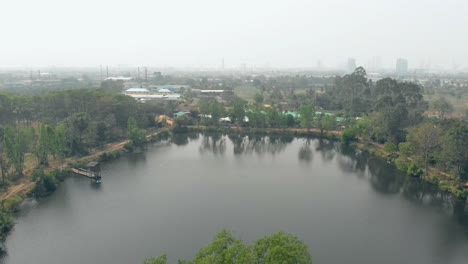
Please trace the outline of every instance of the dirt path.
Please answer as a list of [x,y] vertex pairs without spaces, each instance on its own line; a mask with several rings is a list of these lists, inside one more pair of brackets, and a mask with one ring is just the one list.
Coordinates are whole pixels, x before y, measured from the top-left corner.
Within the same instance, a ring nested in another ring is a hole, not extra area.
[[3,193],[0,199],[6,199],[11,197],[23,191],[29,190],[33,188],[36,182],[23,179],[19,184],[12,186],[8,189],[6,193]]

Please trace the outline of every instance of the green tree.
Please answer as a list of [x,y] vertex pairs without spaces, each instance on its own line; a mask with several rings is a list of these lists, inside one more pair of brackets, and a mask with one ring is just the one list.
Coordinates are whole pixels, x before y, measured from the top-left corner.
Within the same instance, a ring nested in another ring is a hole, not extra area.
[[[177,261],[181,264],[271,264],[283,263],[308,264],[312,263],[311,257],[305,244],[296,237],[292,235],[281,232],[258,239],[253,246],[247,245],[242,241],[234,237],[231,231],[226,230],[222,230],[215,236],[213,241],[205,247],[199,250],[194,259],[190,261],[182,260]],[[165,264],[167,259],[165,254],[157,258],[147,258],[144,263],[147,264]]]
[[367,143],[371,141],[371,140],[373,129],[375,124],[372,124],[371,119],[367,116],[361,117],[363,118],[358,119],[355,126],[357,130],[357,132],[361,137],[363,141],[363,142]]
[[3,243],[5,240],[8,234],[11,230],[13,227],[14,223],[12,218],[8,212],[4,209],[0,209],[0,243]]
[[468,138],[468,126],[457,121],[452,122],[449,127],[441,141],[442,149],[440,159],[448,168],[454,168],[456,174],[463,180],[468,180],[468,150],[467,146]]
[[167,256],[165,254],[161,256],[156,258],[154,257],[150,257],[146,259],[145,258],[144,264],[166,264],[167,260]]
[[309,132],[314,118],[315,113],[315,109],[313,104],[302,105],[299,111],[300,117],[300,122],[302,127],[307,128],[307,132]]
[[445,99],[445,97],[441,97],[432,102],[431,108],[432,107],[439,115],[441,119],[445,118],[445,115],[449,113],[452,113],[454,109],[452,104]]
[[24,157],[26,150],[25,137],[21,130],[16,130],[9,126],[6,126],[4,132],[4,145],[5,151],[7,155],[9,165],[12,166],[16,175],[21,176],[23,175],[24,161]]
[[353,128],[347,128],[342,131],[341,139],[343,144],[347,145],[356,140],[356,130]]
[[425,173],[428,173],[428,167],[429,163],[440,148],[441,132],[440,128],[431,123],[425,123],[411,129],[408,138],[408,142],[410,142],[413,147],[413,155],[414,159],[424,166]]
[[4,153],[3,140],[3,128],[2,130],[0,126],[0,171],[2,179],[2,184],[5,184],[5,181],[7,169],[7,161]]
[[319,128],[320,130],[320,134],[323,135],[324,133],[324,131],[328,131],[332,130],[336,128],[336,120],[334,116],[330,115],[326,115],[323,113],[322,112],[319,116],[318,114],[314,120],[315,127]]
[[128,138],[132,146],[137,147],[142,147],[146,141],[146,131],[142,129],[139,128],[134,118],[130,117],[128,120],[127,131]]
[[233,103],[233,106],[231,114],[234,120],[233,121],[239,125],[242,124],[245,116],[245,110],[247,102],[246,101],[242,101],[238,100]]
[[212,117],[209,119],[207,119],[208,123],[212,125],[217,124],[220,118],[224,115],[225,115],[225,108],[223,104],[212,98],[203,98],[198,102],[199,110],[200,108],[200,113],[204,115],[209,115]]
[[313,262],[307,248],[306,244],[293,235],[282,232],[277,233],[257,240],[254,245],[254,252],[256,259],[256,263],[267,264],[286,263],[309,264]]
[[78,112],[80,113],[75,113],[68,117],[63,121],[65,125],[66,129],[66,133],[65,134],[68,147],[69,151],[71,155],[83,154],[87,153],[87,148],[83,141],[83,137],[88,126],[90,121],[89,115],[84,112]]
[[48,159],[49,153],[53,152],[54,148],[53,147],[53,142],[54,134],[53,136],[54,131],[53,130],[50,126],[45,124],[41,124],[39,127],[39,135],[36,146],[36,157],[37,155],[39,165],[43,165],[47,166],[48,164]]
[[254,97],[254,100],[257,105],[259,105],[263,103],[264,102],[264,98],[262,94],[258,93],[256,93]]
[[384,144],[384,150],[391,153],[392,154],[396,153],[398,150],[398,149],[397,145],[391,142],[388,142]]
[[195,257],[193,261],[194,264],[208,264],[212,263],[227,264],[245,264],[254,263],[254,257],[252,253],[251,248],[238,239],[233,236],[232,232],[225,230],[223,230],[215,236],[214,241],[205,247],[200,250]]

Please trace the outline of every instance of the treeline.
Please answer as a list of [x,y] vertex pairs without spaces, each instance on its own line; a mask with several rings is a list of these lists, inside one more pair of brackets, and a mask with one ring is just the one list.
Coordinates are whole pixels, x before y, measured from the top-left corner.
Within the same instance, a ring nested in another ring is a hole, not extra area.
[[347,128],[343,132],[342,138],[346,144],[358,138],[365,143],[377,142],[385,145],[385,150],[392,153],[398,167],[412,175],[429,174],[429,167],[435,167],[458,177],[459,180],[464,181],[468,180],[468,151],[466,147],[468,140],[468,125],[461,119],[433,119],[424,117],[423,113],[428,107],[427,103],[423,100],[421,87],[412,83],[401,82],[388,78],[383,79],[374,83],[366,78],[364,69],[358,68],[354,73],[336,79],[336,85],[319,98],[324,98],[343,109],[349,118]]
[[90,148],[98,148],[107,143],[126,138],[130,135],[132,143],[140,144],[142,129],[155,126],[155,115],[163,113],[172,113],[175,106],[168,102],[164,102],[157,104],[147,103],[143,104],[136,101],[132,98],[121,94],[109,92],[102,89],[75,89],[77,90],[57,91],[38,96],[17,96],[6,93],[0,93],[0,166],[3,182],[7,176],[13,179],[22,176],[24,167],[26,153],[30,153],[34,156],[38,166],[47,166],[50,159],[64,159],[65,157],[86,155]]
[[203,98],[198,102],[199,111],[191,111],[189,115],[176,118],[176,123],[178,126],[191,125],[197,125],[220,126],[233,124],[244,127],[261,128],[318,128],[323,135],[326,131],[335,130],[338,126],[336,119],[336,115],[328,113],[317,112],[313,104],[306,104],[301,106],[297,112],[288,112],[282,111],[278,108],[274,107],[265,107],[261,105],[248,105],[247,101],[240,99],[236,100],[228,107],[214,98]]
[[[306,245],[295,236],[281,232],[259,239],[252,245],[248,245],[239,239],[233,236],[232,232],[224,230],[216,235],[212,243],[199,250],[194,259],[189,261],[185,260],[178,260],[178,264],[197,264],[220,263],[231,264],[229,263],[256,264],[269,264],[284,263],[307,264],[311,264],[312,260]],[[166,264],[167,260],[166,254],[156,258],[147,258],[143,264]]]
[[[270,107],[265,107],[259,102],[249,105],[244,100],[237,100],[227,107],[215,99],[202,99],[199,103],[199,112],[191,112],[192,120],[179,120],[179,123],[189,122],[205,125],[235,124],[241,126],[260,128],[317,128],[323,135],[326,131],[344,128],[342,132],[342,141],[346,144],[359,140],[370,146],[374,143],[383,144],[399,168],[412,175],[428,175],[431,167],[455,176],[456,181],[465,182],[468,178],[468,130],[466,120],[458,119],[445,119],[444,113],[450,110],[450,105],[441,103],[436,106],[441,117],[436,119],[424,117],[423,113],[428,109],[428,103],[424,100],[422,87],[414,83],[402,82],[389,78],[385,78],[375,82],[366,78],[366,71],[360,66],[351,74],[335,77],[333,84],[317,95],[310,93],[307,100],[296,108],[296,113],[282,111],[280,104],[274,104]],[[316,100],[319,109],[326,109],[336,113],[332,115],[317,111],[312,101]],[[337,122],[336,116],[343,117],[342,121]],[[459,190],[461,184],[454,184]]]

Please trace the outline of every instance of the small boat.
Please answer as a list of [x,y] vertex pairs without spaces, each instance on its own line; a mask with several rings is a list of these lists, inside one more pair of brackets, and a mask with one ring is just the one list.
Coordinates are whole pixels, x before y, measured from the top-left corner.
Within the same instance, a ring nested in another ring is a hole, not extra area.
[[95,183],[97,184],[101,184],[102,183],[102,179],[100,176],[95,178]]

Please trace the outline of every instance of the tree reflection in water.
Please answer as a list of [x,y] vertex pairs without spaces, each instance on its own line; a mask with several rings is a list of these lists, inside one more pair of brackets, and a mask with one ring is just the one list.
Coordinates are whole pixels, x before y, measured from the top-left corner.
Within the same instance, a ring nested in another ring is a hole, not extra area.
[[350,147],[341,146],[340,150],[342,155],[338,155],[338,167],[346,172],[353,172],[368,178],[373,189],[379,193],[391,195],[401,195],[406,199],[414,203],[438,208],[452,213],[458,223],[468,227],[468,214],[466,206],[466,201],[457,199],[447,192],[442,191],[432,184],[407,175],[397,170],[395,166],[377,158],[371,156],[367,153]]
[[[413,177],[408,176],[396,169],[394,165],[390,164],[367,153],[349,146],[343,146],[338,142],[321,139],[316,140],[306,139],[302,138],[303,142],[298,151],[298,159],[302,162],[311,163],[314,154],[320,154],[322,158],[323,162],[330,162],[336,158],[337,164],[340,169],[346,173],[355,174],[365,179],[368,179],[373,189],[377,192],[388,195],[400,195],[411,202],[442,209],[452,213],[457,222],[468,227],[468,215],[466,202],[455,199],[449,193],[440,191],[436,186]],[[294,138],[290,136],[265,136],[257,135],[249,136],[238,134],[229,134],[227,138],[232,142],[234,155],[251,154],[263,155],[267,153],[273,155],[284,151],[287,145],[293,142]],[[219,134],[202,135],[201,144],[199,148],[201,153],[209,152],[218,155],[222,155],[226,152],[226,136]],[[173,135],[173,142],[178,145],[183,145],[188,143],[189,139],[194,140],[199,139],[199,134],[187,134],[183,135]],[[315,150],[311,149],[311,144],[315,140]]]
[[335,156],[337,149],[338,145],[336,141],[334,141],[323,139],[318,139],[317,141],[316,139],[315,150],[317,152],[319,152],[322,157],[323,162],[329,162],[333,160]]
[[196,133],[184,133],[178,134],[176,133],[172,135],[172,143],[173,143],[179,146],[187,145],[189,142],[190,141],[194,141],[200,138],[200,134]]
[[216,155],[222,155],[225,153],[226,149],[226,141],[225,137],[221,134],[215,134],[211,135],[203,135],[202,137],[201,144],[199,148],[200,153],[210,152]]
[[305,139],[304,138],[304,142],[302,145],[299,149],[298,156],[300,161],[305,161],[303,162],[309,163],[312,161],[313,157],[313,153],[311,147],[311,142],[310,144],[311,139],[309,138]]
[[252,154],[263,155],[267,153],[274,155],[284,151],[286,146],[294,140],[294,137],[290,136],[274,136],[254,135],[248,136],[236,134],[231,134],[227,136],[231,141],[233,145],[233,151],[235,155],[248,154]]

